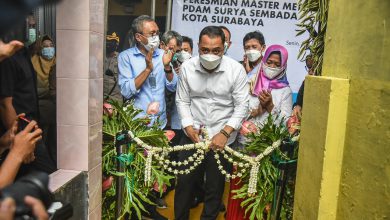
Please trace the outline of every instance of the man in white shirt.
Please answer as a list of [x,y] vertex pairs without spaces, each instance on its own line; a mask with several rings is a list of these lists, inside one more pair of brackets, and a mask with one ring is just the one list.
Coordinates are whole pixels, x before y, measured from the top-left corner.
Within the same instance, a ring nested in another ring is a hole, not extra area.
[[[183,220],[189,218],[189,211],[193,195],[193,188],[196,178],[202,178],[206,173],[205,194],[205,203],[201,219],[216,219],[218,214],[223,193],[225,177],[221,174],[214,156],[218,149],[223,149],[225,145],[231,144],[236,140],[237,131],[248,114],[249,108],[249,88],[247,83],[246,74],[243,66],[229,57],[223,56],[225,37],[221,28],[214,26],[208,26],[203,29],[200,34],[198,47],[200,55],[189,60],[182,65],[181,70],[181,77],[177,88],[176,101],[177,107],[186,136],[182,139],[181,144],[195,143],[200,141],[199,134],[199,130],[201,126],[205,127],[211,139],[210,150],[205,156],[202,165],[189,174],[185,175],[179,175],[175,195],[175,219]],[[194,152],[186,151],[182,151],[179,155],[180,161],[187,158]],[[230,170],[227,161],[220,157],[225,170]]]
[[227,56],[228,56],[228,53],[227,52],[230,47],[232,43],[231,38],[231,33],[229,29],[225,26],[219,26],[223,31],[225,36],[224,51],[224,55]]

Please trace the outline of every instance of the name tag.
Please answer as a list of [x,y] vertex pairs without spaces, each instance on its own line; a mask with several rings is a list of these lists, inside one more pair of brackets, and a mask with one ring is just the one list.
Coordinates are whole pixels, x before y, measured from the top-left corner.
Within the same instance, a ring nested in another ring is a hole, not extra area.
[[149,83],[152,89],[155,89],[156,87],[156,77],[151,75],[149,77]]

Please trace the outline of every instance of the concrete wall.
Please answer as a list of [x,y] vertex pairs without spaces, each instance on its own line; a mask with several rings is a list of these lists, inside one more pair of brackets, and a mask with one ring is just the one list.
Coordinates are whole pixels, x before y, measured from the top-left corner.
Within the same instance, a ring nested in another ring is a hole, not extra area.
[[[299,156],[295,207],[294,208],[294,219],[386,219],[390,218],[390,72],[390,1],[374,0],[367,1],[363,0],[330,0],[330,5],[323,71],[323,77],[312,77],[307,80],[305,91],[301,140]],[[334,87],[337,83],[341,88]]]
[[324,74],[334,76],[351,78],[348,111],[347,127],[339,197],[337,213],[337,219],[383,219],[390,218],[390,93],[390,1],[375,0],[365,1],[361,0],[355,1],[331,1],[329,25],[330,26],[327,37],[327,43],[324,70]]
[[[124,11],[124,6],[123,6],[119,4],[114,0],[109,0],[108,3],[108,14],[109,16],[113,15],[132,16],[137,16],[145,14],[146,15],[150,15],[151,13],[151,0],[143,0],[143,1],[139,3],[135,3],[133,7],[133,13],[129,14]],[[165,0],[156,0],[156,11],[155,9],[156,16],[166,16],[167,10],[167,5]]]

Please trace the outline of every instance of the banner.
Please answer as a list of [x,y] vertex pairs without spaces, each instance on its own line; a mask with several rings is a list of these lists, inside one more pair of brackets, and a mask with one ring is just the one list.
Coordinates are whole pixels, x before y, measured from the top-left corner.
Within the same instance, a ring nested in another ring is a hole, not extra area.
[[221,26],[225,26],[230,30],[232,43],[227,55],[238,61],[243,60],[244,51],[243,48],[243,37],[249,32],[257,30],[263,33],[266,45],[279,44],[285,46],[289,53],[287,74],[290,86],[294,93],[297,93],[302,82],[307,72],[305,69],[305,63],[300,61],[297,57],[301,42],[307,37],[305,36],[296,37],[296,32],[298,20],[298,7],[297,0],[282,0],[272,1],[250,0],[173,0],[172,11],[172,30],[178,31],[181,35],[191,37],[194,42],[194,55],[197,55],[198,50],[197,46],[200,31],[206,26],[212,25]]

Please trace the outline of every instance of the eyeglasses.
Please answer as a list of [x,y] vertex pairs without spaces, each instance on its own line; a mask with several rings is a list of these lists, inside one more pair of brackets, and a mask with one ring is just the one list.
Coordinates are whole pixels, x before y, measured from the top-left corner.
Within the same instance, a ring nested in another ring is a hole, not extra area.
[[147,33],[149,34],[139,33],[140,34],[143,36],[147,38],[150,37],[159,36],[160,32],[158,30],[157,32]]

